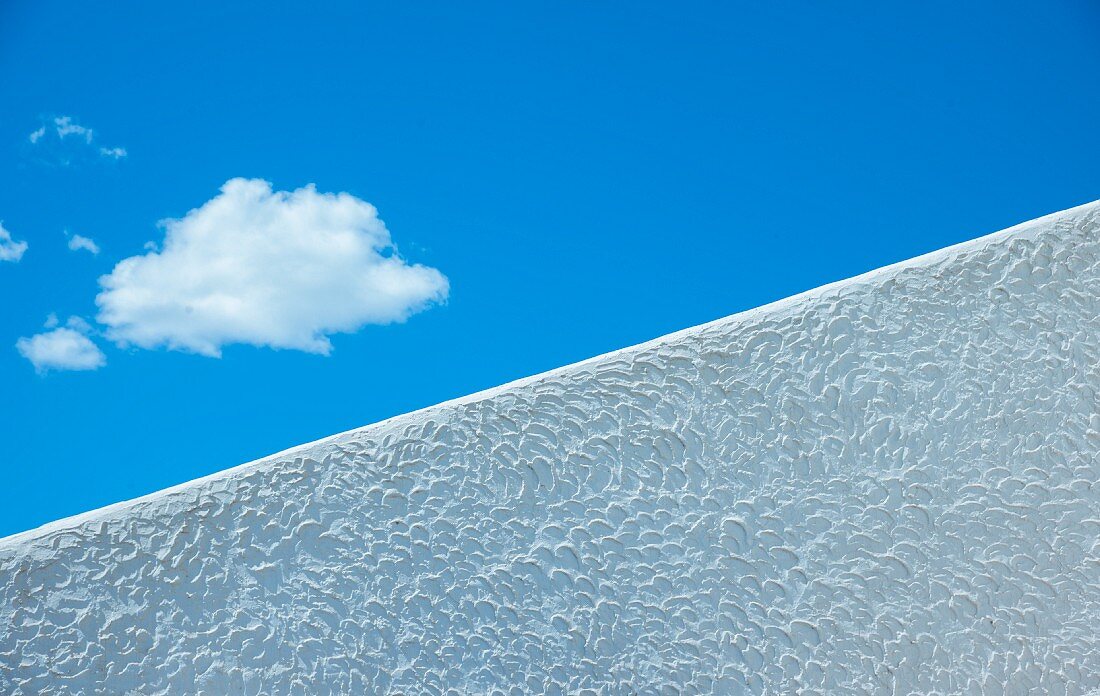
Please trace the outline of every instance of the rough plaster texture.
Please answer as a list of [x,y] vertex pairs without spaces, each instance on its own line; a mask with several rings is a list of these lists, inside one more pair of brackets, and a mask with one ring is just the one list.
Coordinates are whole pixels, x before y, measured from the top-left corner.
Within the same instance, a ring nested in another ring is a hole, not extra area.
[[304,694],[1081,693],[1100,687],[1100,206],[1093,204],[616,353],[321,441],[173,489],[0,541],[0,692],[7,694]]

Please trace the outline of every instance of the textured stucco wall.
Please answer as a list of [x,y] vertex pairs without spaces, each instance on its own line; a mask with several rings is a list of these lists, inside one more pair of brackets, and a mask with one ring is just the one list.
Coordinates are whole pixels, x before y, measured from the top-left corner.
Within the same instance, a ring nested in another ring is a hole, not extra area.
[[1093,204],[617,353],[322,441],[174,489],[0,541],[0,692],[7,694],[654,693],[1084,693],[1100,685],[1100,209]]

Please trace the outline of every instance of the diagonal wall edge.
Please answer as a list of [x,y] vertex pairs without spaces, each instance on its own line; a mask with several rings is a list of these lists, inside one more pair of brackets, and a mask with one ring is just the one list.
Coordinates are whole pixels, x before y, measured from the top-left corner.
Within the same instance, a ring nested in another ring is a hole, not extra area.
[[174,488],[0,540],[0,691],[7,693],[592,693],[1081,692],[1100,687],[1100,343],[1100,205],[1093,203],[656,340],[303,446]]

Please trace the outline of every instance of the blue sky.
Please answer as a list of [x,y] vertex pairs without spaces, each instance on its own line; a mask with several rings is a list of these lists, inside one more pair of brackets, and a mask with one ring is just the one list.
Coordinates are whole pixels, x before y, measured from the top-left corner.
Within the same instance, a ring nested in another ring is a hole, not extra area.
[[[0,10],[0,194],[0,252],[0,303],[0,534],[10,533],[195,478],[287,447],[652,338],[1099,197],[1100,5],[1082,0],[1044,3],[232,3],[4,3]],[[86,368],[36,370],[27,354],[51,364]],[[178,235],[170,255],[164,235]]]

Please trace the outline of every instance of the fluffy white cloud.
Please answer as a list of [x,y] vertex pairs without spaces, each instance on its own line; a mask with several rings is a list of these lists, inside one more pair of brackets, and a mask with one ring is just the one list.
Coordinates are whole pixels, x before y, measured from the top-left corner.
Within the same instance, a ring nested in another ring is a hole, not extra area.
[[46,127],[43,125],[34,131],[29,135],[29,139],[32,144],[37,142],[45,135],[46,131]]
[[101,147],[99,151],[102,156],[112,158],[117,160],[127,156],[127,152],[124,148],[118,147],[109,148]]
[[46,323],[46,327],[51,330],[28,337],[19,338],[15,345],[19,353],[31,362],[39,373],[45,373],[51,370],[95,370],[105,365],[106,359],[103,353],[88,337],[90,330],[88,324],[78,317],[70,317],[65,327],[57,327],[57,318],[52,314]]
[[5,229],[0,221],[0,261],[19,262],[29,245],[24,241],[15,241],[8,230]]
[[68,244],[68,248],[73,251],[81,250],[85,250],[96,256],[101,250],[96,243],[91,239],[78,234],[75,234],[69,237]]
[[163,347],[217,357],[225,345],[237,343],[329,354],[331,334],[356,331],[364,325],[400,322],[435,302],[447,299],[448,279],[436,269],[407,262],[399,256],[387,230],[373,206],[349,194],[319,193],[312,185],[289,192],[275,191],[263,180],[232,179],[225,184],[218,195],[182,218],[161,221],[166,234],[160,249],[125,259],[100,280],[98,321],[107,326],[107,336],[116,342],[147,348]]

